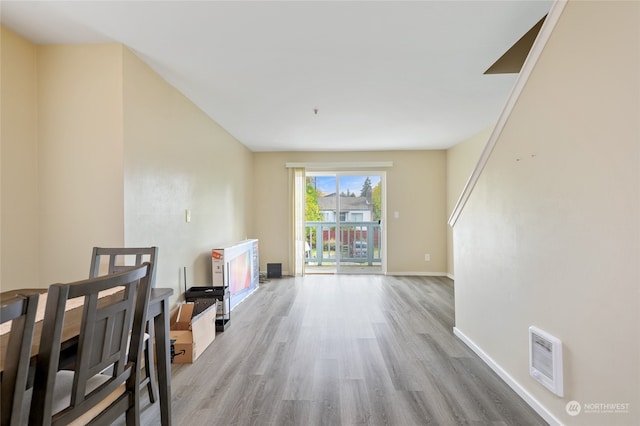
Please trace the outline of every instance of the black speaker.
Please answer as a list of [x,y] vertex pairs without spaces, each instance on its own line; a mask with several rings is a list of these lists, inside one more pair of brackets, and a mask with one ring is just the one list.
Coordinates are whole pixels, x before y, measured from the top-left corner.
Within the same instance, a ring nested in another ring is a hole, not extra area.
[[282,276],[282,264],[280,263],[268,263],[267,266],[267,278],[281,278]]

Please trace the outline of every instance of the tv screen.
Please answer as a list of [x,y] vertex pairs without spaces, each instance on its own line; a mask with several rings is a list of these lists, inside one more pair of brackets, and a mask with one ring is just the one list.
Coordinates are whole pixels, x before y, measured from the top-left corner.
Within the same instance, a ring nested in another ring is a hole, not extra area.
[[246,251],[229,261],[228,271],[229,281],[229,291],[231,295],[235,295],[244,291],[250,289],[252,281],[251,276],[252,269],[250,251]]
[[232,309],[251,293],[257,289],[259,278],[259,267],[258,240],[247,240],[222,248],[212,250],[212,270],[213,286],[220,286],[224,284],[228,289],[230,296],[230,308]]

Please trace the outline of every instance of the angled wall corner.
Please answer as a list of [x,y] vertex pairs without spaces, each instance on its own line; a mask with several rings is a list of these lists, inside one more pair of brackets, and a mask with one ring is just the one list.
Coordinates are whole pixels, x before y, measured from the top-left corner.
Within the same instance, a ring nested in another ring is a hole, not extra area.
[[475,185],[495,146],[508,119],[538,60],[562,13],[567,2],[563,0],[558,0],[553,4],[523,65],[517,80],[508,98],[504,108],[493,130],[476,166],[473,171],[458,200],[448,220],[449,225],[453,227],[462,211]]
[[[483,161],[450,223],[454,225],[456,334],[472,347],[551,424],[581,425],[587,423],[614,425],[640,424],[640,411],[633,405],[639,400],[640,342],[628,336],[640,336],[640,302],[638,298],[640,245],[640,130],[640,43],[639,30],[640,2],[593,2],[569,1],[563,11],[502,126],[491,135],[492,146],[484,150]],[[564,397],[557,397],[529,375],[527,331],[533,325],[562,340],[564,359]],[[622,412],[583,413],[571,417],[565,408],[572,400],[582,404],[614,401],[621,404]]]

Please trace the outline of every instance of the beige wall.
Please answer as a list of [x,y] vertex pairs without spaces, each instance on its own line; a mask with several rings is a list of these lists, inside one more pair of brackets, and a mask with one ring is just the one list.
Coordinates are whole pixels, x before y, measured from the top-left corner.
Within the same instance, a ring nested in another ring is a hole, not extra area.
[[[450,217],[463,190],[476,165],[494,127],[490,127],[482,131],[459,143],[446,151],[447,171],[446,181],[447,195],[447,217]],[[453,233],[451,227],[447,227],[447,272],[450,277],[454,277],[453,248]]]
[[[266,263],[283,263],[283,271],[291,271],[288,261],[289,235],[288,171],[285,167],[286,162],[360,162],[393,161],[393,167],[386,169],[387,197],[387,230],[388,273],[393,274],[409,273],[414,274],[442,274],[446,272],[446,184],[446,151],[389,151],[385,152],[310,152],[254,153],[255,214],[254,228],[261,245],[261,269],[266,269]],[[431,256],[431,262],[425,262],[423,256],[428,252]],[[398,219],[393,218],[394,210],[401,214]]]
[[[157,285],[175,288],[174,300],[183,293],[182,268],[187,266],[187,285],[211,285],[211,249],[221,245],[251,237],[252,199],[253,190],[252,153],[232,137],[174,88],[170,86],[130,51],[124,48],[124,106],[125,186],[125,244],[129,246],[159,246]],[[191,223],[185,220],[185,209],[191,210]]]
[[[639,2],[569,2],[501,135],[489,161],[454,228],[456,280],[456,328],[560,422],[573,425],[591,424],[622,425],[640,424],[640,262],[640,130],[638,126],[640,85]],[[564,341],[565,398],[556,397],[528,376],[527,328],[534,324]],[[629,414],[581,414],[570,418],[564,408],[571,399],[583,403],[629,403]]]
[[59,281],[79,280],[87,277],[91,248],[96,245],[121,245],[123,241],[123,209],[122,74],[122,47],[117,44],[100,45],[56,45],[38,46],[38,158],[40,214],[40,283],[44,285]]
[[[0,222],[0,287],[2,291],[18,288],[32,287],[38,284],[38,268],[31,265],[38,260],[38,184],[37,161],[37,135],[36,58],[37,54],[35,46],[4,27],[0,27],[0,87],[2,95],[0,99],[0,157],[1,161],[0,174],[1,189],[0,194],[1,217]],[[31,267],[23,267],[26,260]]]
[[3,27],[2,48],[3,85],[2,96],[2,202],[2,289],[46,286],[54,282],[76,280],[86,277],[91,248],[95,241],[107,241],[113,244],[122,244],[122,174],[121,77],[120,48],[116,45],[84,46],[36,46]]
[[[173,303],[183,295],[182,267],[187,267],[188,285],[207,285],[211,279],[210,249],[218,245],[252,237],[253,154],[152,71],[122,45],[57,45],[37,46],[2,28],[2,289],[44,287],[54,282],[78,280],[87,277],[92,246],[156,245],[160,247],[156,285],[174,288]],[[185,223],[185,209],[192,210],[192,222]]]

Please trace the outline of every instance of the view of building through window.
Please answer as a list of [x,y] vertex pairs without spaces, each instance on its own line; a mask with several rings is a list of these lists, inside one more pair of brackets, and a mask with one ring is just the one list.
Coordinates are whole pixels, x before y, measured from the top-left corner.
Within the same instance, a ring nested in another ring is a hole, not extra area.
[[364,268],[379,270],[381,264],[382,222],[382,177],[376,174],[311,174],[306,177],[306,206],[305,210],[306,230],[306,266],[325,267],[329,264],[339,272],[349,268],[362,272]]
[[349,222],[368,221],[381,221],[381,177],[377,176],[344,175],[339,177],[339,187],[336,186],[337,176],[307,176],[307,220],[315,220],[336,221],[338,206],[336,193],[338,189],[340,198],[340,220]]

